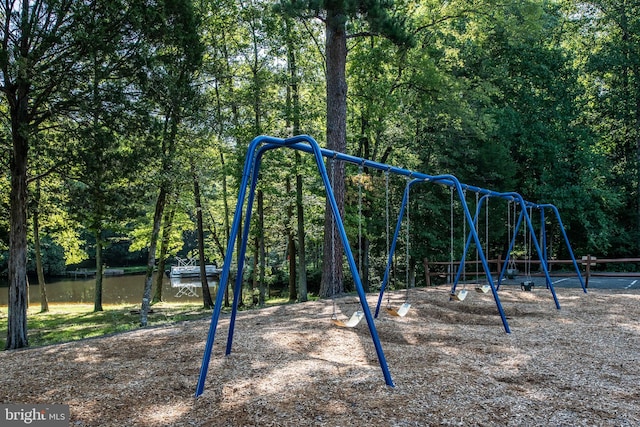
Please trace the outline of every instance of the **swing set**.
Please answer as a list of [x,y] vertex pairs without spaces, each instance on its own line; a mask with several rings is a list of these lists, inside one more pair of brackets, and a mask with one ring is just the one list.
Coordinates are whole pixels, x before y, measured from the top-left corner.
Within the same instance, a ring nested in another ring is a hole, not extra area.
[[404,212],[406,208],[406,216],[405,259],[405,275],[406,297],[405,302],[398,308],[393,307],[388,296],[386,310],[391,316],[399,317],[403,317],[407,315],[411,307],[409,300],[410,279],[409,275],[410,233],[409,199],[410,195],[410,185],[406,185],[397,222],[391,246],[389,243],[389,229],[390,223],[389,216],[389,170],[385,171],[386,228],[387,254],[387,261],[377,305],[374,317],[378,318],[381,303],[385,289],[390,279],[390,273],[397,242],[401,231]]
[[[588,293],[566,233],[558,209],[552,204],[538,204],[527,202],[517,193],[510,192],[508,193],[492,193],[483,195],[477,203],[473,225],[477,228],[477,222],[483,203],[487,202],[491,196],[507,200],[509,204],[514,203],[514,214],[517,206],[521,207],[519,216],[514,228],[505,260],[497,280],[496,291],[500,287],[505,275],[515,277],[515,264],[511,258],[520,227],[525,223],[523,229],[525,252],[525,281],[521,283],[522,289],[530,291],[533,286],[531,279],[531,249],[535,248],[540,260],[541,270],[545,276],[546,286],[551,292],[557,309],[561,308],[550,275],[548,267],[548,256],[546,240],[546,226],[545,209],[551,209],[557,221],[584,293]],[[466,242],[460,264],[450,293],[455,295],[456,289],[472,239],[471,232]],[[531,218],[534,209],[540,210],[540,240],[538,240]],[[487,267],[485,267],[489,280],[491,276]],[[489,284],[493,287],[491,279]],[[510,212],[510,204],[507,211]]]
[[[449,269],[450,275],[454,271],[455,255],[455,241],[454,202],[453,188],[450,188],[450,242]],[[486,283],[480,283],[479,260],[479,253],[476,247],[475,256],[475,273],[476,283],[474,286],[477,293],[487,293],[491,290],[491,286]],[[464,301],[468,294],[466,287],[467,283],[466,278],[466,269],[461,268],[463,279],[463,289],[457,291],[454,287],[450,294],[450,301]],[[489,252],[488,238],[489,234],[488,221],[489,215],[488,202],[485,212],[485,227],[484,231],[485,241],[485,247],[484,252],[486,257]],[[476,233],[479,233],[479,226],[476,215],[474,226]],[[466,235],[467,221],[463,220],[463,235]],[[479,194],[475,193],[475,203],[478,207],[479,199]],[[466,190],[462,195],[466,201]],[[462,258],[466,260],[466,253]],[[455,281],[451,280],[452,285]]]
[[[346,322],[342,320],[338,319],[336,302],[335,301],[335,295],[337,292],[336,269],[337,261],[335,258],[336,254],[335,247],[335,229],[336,231],[335,217],[332,215],[331,232],[331,246],[332,244],[331,252],[332,256],[331,271],[331,282],[334,287],[332,294],[332,305],[333,309],[331,319],[336,326],[350,328],[357,326],[364,317],[364,312],[360,310],[355,311],[350,318]],[[360,251],[362,247],[362,186],[361,177],[363,173],[362,164],[359,169],[358,190],[358,246]],[[335,158],[331,160],[330,177],[330,181],[332,185],[335,180],[335,168]],[[360,276],[362,273],[362,253],[360,252],[358,260],[358,270]]]
[[[249,146],[245,159],[235,212],[218,288],[223,289],[229,280],[236,241],[239,247],[231,313],[225,355],[231,354],[242,283],[242,276],[249,234],[251,217],[262,158],[268,151],[280,148],[288,148],[312,154],[323,183],[335,227],[340,237],[353,279],[361,307],[347,322],[341,322],[337,318],[333,319],[336,324],[342,323],[347,327],[357,324],[363,317],[366,321],[386,384],[393,387],[394,385],[375,325],[373,316],[367,302],[360,275],[347,236],[323,158],[327,158],[382,171],[386,174],[388,199],[388,173],[409,178],[404,193],[393,240],[388,247],[388,260],[376,310],[377,316],[389,277],[389,272],[405,211],[407,215],[406,226],[407,236],[409,231],[408,209],[410,188],[419,183],[433,183],[449,187],[458,194],[465,219],[468,224],[476,224],[482,202],[490,197],[494,197],[512,201],[522,206],[515,230],[524,222],[531,233],[533,242],[542,261],[541,266],[545,273],[548,286],[553,289],[542,250],[536,238],[530,218],[526,211],[527,206],[540,210],[543,219],[545,209],[550,209],[555,213],[581,283],[582,279],[557,209],[552,205],[540,205],[527,202],[517,193],[502,193],[463,184],[454,175],[441,175],[433,176],[321,148],[313,138],[305,134],[285,139],[268,136],[257,136]],[[464,267],[464,258],[473,240],[506,332],[510,333],[509,327],[477,232],[476,226],[470,228],[462,259],[452,289],[453,295],[461,272]],[[217,292],[195,395],[200,396],[203,392],[218,324],[220,318],[224,292]],[[483,195],[476,207],[475,220],[472,216],[464,196],[464,191],[470,191]],[[408,300],[409,280],[407,271],[407,300],[397,311],[388,306],[388,313],[405,316],[411,307]],[[508,250],[514,247],[516,232]],[[504,274],[504,267],[498,281],[498,285]],[[556,307],[560,308],[553,290]],[[241,237],[238,231],[243,223]],[[409,250],[407,237],[407,259]]]

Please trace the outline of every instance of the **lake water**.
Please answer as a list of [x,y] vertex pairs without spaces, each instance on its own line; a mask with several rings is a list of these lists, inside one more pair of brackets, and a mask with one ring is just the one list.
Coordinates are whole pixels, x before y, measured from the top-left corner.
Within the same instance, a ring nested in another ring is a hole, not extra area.
[[[144,275],[126,275],[124,276],[104,276],[103,281],[103,304],[141,304],[144,287]],[[88,279],[67,279],[46,283],[47,298],[50,303],[82,303],[93,304],[95,288],[95,278]],[[202,302],[202,290],[198,279],[170,279],[163,274],[163,300],[170,302]],[[32,283],[29,287],[30,305],[40,305],[40,286]],[[6,282],[0,288],[0,306],[8,306],[8,288]],[[214,299],[217,282],[209,281],[210,291]],[[193,296],[190,292],[195,292],[197,296]]]

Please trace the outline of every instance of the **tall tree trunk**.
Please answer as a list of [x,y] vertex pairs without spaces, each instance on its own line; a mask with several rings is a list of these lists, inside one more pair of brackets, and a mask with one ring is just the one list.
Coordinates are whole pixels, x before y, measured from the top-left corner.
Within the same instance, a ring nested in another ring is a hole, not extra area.
[[[30,41],[28,34],[30,24],[29,19],[29,2],[22,1],[19,48],[19,54],[22,61],[18,62],[19,68],[16,74],[16,83],[12,92],[6,94],[11,121],[12,149],[10,163],[11,184],[10,199],[9,259],[8,264],[9,285],[7,338],[6,349],[12,349],[28,347],[27,327],[27,244],[27,179],[29,120],[29,101],[30,83],[26,77],[28,64]],[[5,79],[8,75],[4,71]],[[5,90],[9,89],[5,84]]]
[[39,231],[40,231],[39,219],[40,199],[40,180],[38,179],[36,183],[35,203],[35,207],[33,211],[34,243],[34,248],[36,260],[36,266],[38,282],[40,287],[40,292],[41,312],[44,313],[49,311],[48,303],[42,258],[40,239]]
[[151,303],[151,297],[153,274],[155,268],[157,244],[159,238],[161,223],[168,196],[170,194],[171,184],[169,176],[174,155],[179,123],[181,120],[180,115],[181,109],[177,106],[173,105],[165,116],[162,145],[162,171],[165,176],[160,185],[160,189],[156,202],[153,220],[152,231],[150,240],[148,257],[140,315],[141,315],[141,326],[147,326],[148,322],[148,314]]
[[[229,288],[228,284],[230,283],[228,279],[224,295],[225,299],[225,307],[230,307]],[[243,296],[244,280],[240,286],[239,305],[242,306]],[[241,247],[239,242],[236,249],[237,259],[238,261],[240,258]],[[243,226],[241,222],[238,227],[238,236],[242,236],[242,228]],[[229,240],[227,237],[227,242]],[[242,274],[242,272],[239,273]],[[243,278],[240,279],[243,280]]]
[[296,282],[296,250],[295,237],[292,231],[290,231],[288,241],[288,250],[289,272],[290,270],[288,287],[289,289],[289,301],[293,302],[297,301],[298,297]]
[[153,274],[155,265],[156,256],[155,256],[163,212],[165,207],[167,196],[167,191],[164,185],[162,185],[156,202],[152,229],[152,233],[150,241],[147,265],[145,276],[144,289],[141,310],[141,318],[140,322],[142,326],[147,326],[148,322],[148,314],[150,306]]
[[[101,76],[99,64],[99,60],[94,50],[91,50],[91,57],[93,65],[92,70],[92,97],[90,110],[92,119],[92,129],[91,136],[95,147],[101,147],[101,125],[100,116],[102,112],[101,105],[99,99]],[[103,266],[102,251],[103,247],[102,234],[103,231],[101,223],[105,216],[104,210],[101,205],[93,215],[99,215],[94,220],[97,225],[95,231],[96,249],[95,247],[96,264],[96,268],[94,298],[94,312],[103,311],[102,303],[103,283]],[[100,171],[97,175],[97,188],[92,191],[95,194],[100,192],[99,188],[101,184],[101,177],[105,174],[100,160],[105,153],[99,148],[96,153]],[[100,196],[96,195],[94,200],[100,200]]]
[[[230,236],[230,211],[228,201],[227,174],[224,154],[221,146],[220,151],[220,156],[222,175],[222,186],[224,214],[224,222],[225,244],[228,244]],[[228,280],[224,287],[225,307],[230,307],[229,292],[229,282]],[[243,306],[242,290],[241,286],[240,304],[238,305]],[[218,289],[219,293],[222,289],[222,284],[219,284]],[[238,234],[241,235],[241,228]],[[226,256],[223,252],[222,257]]]
[[210,293],[206,271],[206,266],[204,242],[204,234],[202,210],[201,197],[198,177],[196,171],[195,166],[192,161],[191,166],[194,188],[194,195],[196,211],[197,226],[198,253],[199,257],[200,277],[203,295],[203,304],[205,309],[212,309],[214,305]]
[[94,305],[94,312],[103,311],[102,303],[103,289],[103,262],[102,251],[103,247],[102,230],[98,230],[95,232],[96,246],[95,252],[96,258],[96,271],[95,282]]
[[[224,58],[225,77],[224,81],[230,96],[231,121],[233,129],[238,129],[240,120],[239,108],[237,98],[234,94],[234,83],[231,63],[232,59],[227,48],[226,38],[226,34],[223,30],[222,35],[223,41],[221,44],[222,54]],[[227,194],[227,183],[226,179],[227,173],[223,152],[221,147],[220,153],[223,176],[223,191],[225,214],[225,229],[228,245],[230,233],[230,218]],[[219,283],[218,293],[224,288],[224,307],[230,307],[229,290],[230,279],[226,283]],[[221,98],[217,81],[215,86],[218,117],[223,118]],[[227,136],[227,121],[221,119],[218,134],[223,141]],[[237,244],[236,251],[238,263],[240,252],[240,244]],[[242,222],[238,226],[238,236],[242,236]],[[242,156],[239,156],[238,164],[242,164]],[[242,295],[240,295],[240,304],[242,304]],[[240,155],[242,150],[238,150],[238,155]]]
[[260,188],[257,193],[258,226],[258,235],[259,273],[259,306],[265,306],[265,274],[266,260],[265,251],[264,228],[264,211],[263,192]]
[[27,328],[27,228],[27,163],[28,141],[26,136],[27,132],[27,99],[25,86],[23,93],[18,98],[18,104],[11,107],[13,149],[10,165],[11,175],[10,209],[9,260],[8,267],[9,279],[8,322],[6,349],[13,349],[28,347]]
[[164,272],[166,268],[167,255],[168,251],[174,218],[176,210],[175,203],[171,203],[170,208],[165,213],[162,222],[162,236],[159,255],[157,273],[155,277],[155,289],[152,301],[153,304],[163,301],[163,292]]
[[260,304],[260,297],[256,300],[254,292],[255,292],[255,289],[259,288],[259,256],[260,240],[257,235],[254,240],[253,251],[254,249],[253,257],[252,270],[253,272],[251,280],[251,292],[253,303],[253,305]]
[[[288,242],[287,250],[289,265],[289,301],[297,301],[296,275],[296,263],[295,240],[295,236],[291,226],[293,218],[293,208],[292,203],[288,203],[287,210],[287,223],[286,230]],[[292,189],[291,186],[291,180],[288,175],[286,178],[286,189],[287,195],[291,194]]]
[[[298,280],[297,287],[298,301],[303,302],[308,301],[307,288],[306,261],[305,252],[304,211],[302,192],[302,159],[299,151],[295,149],[296,191],[297,249],[297,274]],[[288,102],[290,96],[290,120],[292,128],[292,136],[300,134],[300,98],[298,81],[297,52],[293,38],[292,31],[293,22],[290,18],[285,18],[287,55],[290,83],[288,87]],[[289,256],[294,256],[291,252]]]
[[[345,22],[346,18],[344,11],[328,9],[327,13],[326,26],[326,42],[325,46],[326,56],[327,126],[326,135],[328,149],[341,152],[346,152],[346,97],[347,93],[346,74],[346,59],[347,55]],[[327,198],[324,225],[325,232],[324,239],[322,277],[320,292],[321,297],[327,297],[344,292],[343,275],[343,249],[341,240],[333,219],[333,214]],[[340,216],[344,217],[345,174],[343,162],[329,162],[328,169]]]
[[297,167],[296,182],[296,197],[297,219],[298,247],[298,283],[299,301],[304,302],[308,300],[308,296],[307,292],[308,288],[307,280],[306,267],[305,242],[304,217],[304,210],[302,192],[302,184],[301,163],[302,161],[300,153],[296,150],[296,163]]

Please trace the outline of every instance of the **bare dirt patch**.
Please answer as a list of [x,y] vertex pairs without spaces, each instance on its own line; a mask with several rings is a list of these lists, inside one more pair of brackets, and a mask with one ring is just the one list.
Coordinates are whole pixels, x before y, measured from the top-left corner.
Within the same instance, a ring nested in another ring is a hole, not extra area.
[[[223,315],[217,332],[205,392],[199,399],[193,397],[209,325],[209,321],[191,321],[164,327],[144,329],[107,337],[53,346],[0,353],[0,399],[5,403],[61,403],[71,405],[71,426],[355,426],[497,425],[506,426],[572,425],[628,426],[640,425],[640,376],[637,368],[640,357],[640,291],[590,291],[588,295],[574,289],[558,289],[561,311],[556,309],[549,291],[524,292],[508,288],[499,292],[512,332],[506,335],[491,295],[474,293],[462,302],[449,302],[446,288],[412,290],[410,312],[405,318],[389,317],[384,311],[375,322],[396,388],[386,387],[365,320],[351,330],[331,324],[332,300],[276,307],[239,313],[232,355],[224,357],[229,318]],[[346,320],[358,306],[356,298],[350,296],[335,300],[340,315]],[[404,301],[404,292],[390,296],[396,307]],[[369,304],[374,307],[377,295],[370,295]]]

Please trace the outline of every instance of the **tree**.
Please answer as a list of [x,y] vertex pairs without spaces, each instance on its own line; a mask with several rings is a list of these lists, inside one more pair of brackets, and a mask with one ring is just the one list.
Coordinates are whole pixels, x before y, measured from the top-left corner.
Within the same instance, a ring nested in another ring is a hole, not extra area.
[[[608,230],[615,229],[614,234],[603,239],[623,256],[636,255],[640,250],[640,4],[623,0],[595,0],[568,4],[566,12],[573,27],[572,37],[568,37],[568,43],[578,58],[583,82],[586,92],[584,99],[586,108],[583,115],[585,122],[597,135],[599,141],[594,150],[606,154],[608,162],[598,175],[606,180],[606,192],[602,194],[608,198],[615,197],[617,189],[623,202],[616,211],[611,213],[611,217],[616,219],[615,224],[609,223]],[[593,230],[598,235],[600,230]]]
[[8,107],[11,124],[11,147],[10,170],[11,180],[10,203],[9,268],[9,316],[6,348],[13,349],[28,346],[26,315],[27,301],[26,263],[27,259],[27,186],[30,139],[37,131],[39,125],[56,113],[61,114],[67,111],[69,106],[67,94],[72,93],[74,80],[68,77],[78,74],[82,62],[77,60],[84,52],[85,47],[73,36],[77,19],[74,8],[77,3],[70,1],[49,2],[42,0],[5,1],[0,6],[0,19],[2,23],[0,30],[0,90],[3,94]]
[[196,212],[197,226],[198,251],[200,271],[200,277],[203,294],[203,304],[205,309],[212,309],[214,305],[210,293],[206,271],[205,244],[204,240],[205,240],[203,220],[203,211],[200,187],[200,182],[196,168],[193,159],[191,161],[191,168],[193,179],[195,208]]
[[[505,7],[489,21],[479,20],[480,24],[487,28],[477,44],[478,52],[471,54],[465,68],[484,78],[487,89],[483,98],[491,102],[484,110],[492,125],[484,132],[492,143],[479,147],[477,164],[489,171],[487,184],[507,189],[504,183],[508,183],[528,200],[544,200],[555,204],[564,213],[563,220],[576,249],[598,248],[601,252],[607,252],[614,225],[604,214],[618,204],[618,195],[604,186],[601,176],[608,175],[605,159],[598,148],[595,136],[584,119],[587,108],[580,70],[575,67],[578,53],[569,51],[556,41],[568,38],[565,14],[556,5],[528,2]],[[472,82],[472,77],[460,69],[459,74]],[[492,60],[486,60],[487,52]],[[513,177],[506,173],[511,169]]]
[[36,271],[40,292],[41,313],[49,311],[42,252],[41,219],[41,213],[44,209],[45,204],[42,195],[42,182],[46,177],[47,174],[55,170],[55,166],[47,163],[41,159],[51,159],[45,155],[46,151],[40,142],[36,140],[34,146],[38,163],[32,170],[41,171],[44,167],[48,167],[48,171],[44,171],[42,175],[36,175],[35,180],[35,190],[31,199],[31,206],[28,207],[32,213],[33,239],[33,248],[35,256]]
[[[75,118],[75,125],[71,130],[75,136],[76,146],[72,155],[75,160],[70,167],[69,177],[77,181],[69,186],[78,203],[73,204],[75,212],[95,238],[96,279],[94,301],[94,311],[102,311],[102,282],[105,265],[102,254],[108,243],[106,236],[108,231],[119,228],[121,223],[136,215],[136,205],[133,201],[140,199],[145,185],[130,185],[143,165],[142,160],[149,157],[147,132],[149,120],[148,114],[138,100],[138,91],[134,89],[139,66],[146,59],[138,41],[147,30],[143,23],[152,18],[133,7],[121,11],[115,3],[103,9],[90,5],[77,13],[82,13],[83,21],[77,30],[78,38],[84,41],[88,46],[84,59],[85,80],[76,82],[76,100],[78,108]],[[119,32],[113,32],[113,25],[117,26]]]
[[159,181],[149,246],[149,252],[141,308],[141,325],[146,327],[148,313],[151,302],[152,281],[156,258],[156,251],[162,219],[168,195],[172,190],[173,169],[179,141],[179,131],[185,116],[189,114],[189,108],[196,105],[197,93],[193,84],[196,73],[201,64],[203,51],[198,34],[199,23],[198,16],[191,3],[187,1],[165,3],[166,9],[157,11],[156,24],[151,39],[153,43],[149,45],[149,51],[155,54],[150,58],[149,65],[141,75],[146,95],[158,105],[157,116],[162,118],[159,155],[160,159]]
[[[202,74],[200,76],[210,110],[201,120],[205,127],[212,130],[214,143],[219,155],[218,175],[221,186],[221,198],[223,217],[221,221],[217,220],[212,212],[211,230],[221,258],[225,257],[225,250],[229,237],[231,225],[231,211],[229,207],[229,193],[233,194],[233,182],[230,178],[239,167],[234,161],[235,142],[238,136],[241,119],[239,98],[235,94],[235,80],[234,59],[240,55],[233,48],[241,45],[241,38],[238,34],[240,25],[238,21],[238,4],[234,1],[224,1],[204,3],[209,8],[203,12],[202,38],[205,49]],[[220,284],[218,292],[224,291],[224,305],[229,307],[229,281]],[[222,222],[223,232],[219,233],[215,224]],[[237,160],[242,161],[238,153]]]
[[[404,28],[404,21],[389,13],[392,7],[390,3],[375,1],[357,1],[353,2],[341,1],[286,2],[281,5],[284,11],[295,16],[313,16],[323,21],[325,25],[326,116],[326,144],[328,149],[345,153],[347,146],[347,91],[346,74],[347,52],[347,22],[351,19],[363,18],[369,25],[370,32],[386,36],[400,44],[410,45],[411,40]],[[320,293],[324,298],[344,291],[342,259],[343,247],[333,220],[330,206],[327,198],[326,209],[322,283]],[[345,176],[343,162],[331,163],[327,166],[340,215],[344,217]]]
[[155,278],[156,279],[155,290],[153,294],[152,304],[160,302],[163,300],[163,283],[164,275],[162,274],[166,269],[166,263],[169,253],[172,231],[174,227],[174,220],[177,206],[175,202],[169,201],[168,205],[168,209],[165,209],[164,216],[162,220],[162,237],[160,245],[160,249],[158,259],[158,273]]
[[[290,204],[287,210],[287,223],[289,270],[289,300],[294,302],[298,299],[303,302],[308,300],[307,289],[306,258],[305,253],[306,248],[304,236],[304,210],[302,204],[302,177],[299,167],[301,160],[300,153],[296,151],[295,156],[296,184],[295,202],[296,212],[296,225],[298,236],[298,247],[296,253],[296,237],[292,226],[293,208]],[[292,19],[285,16],[283,20],[284,24],[284,40],[286,49],[288,80],[286,95],[286,127],[292,129],[291,136],[300,134],[300,124],[301,120],[299,83],[297,59],[298,53],[294,38],[294,25]],[[288,194],[291,190],[291,184],[289,176],[286,176],[286,188]],[[296,263],[296,256],[299,260],[299,264]],[[298,276],[298,282],[295,281]]]
[[40,180],[38,179],[35,186],[37,186],[35,200],[36,206],[33,215],[33,232],[34,248],[36,260],[36,264],[38,283],[40,287],[41,305],[41,312],[48,312],[49,310],[44,273],[42,258],[39,215],[40,205],[40,197],[41,189]]

